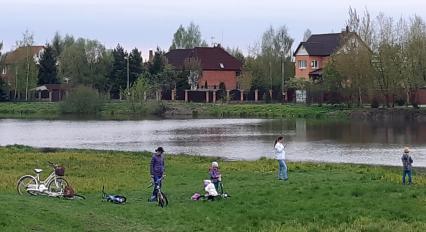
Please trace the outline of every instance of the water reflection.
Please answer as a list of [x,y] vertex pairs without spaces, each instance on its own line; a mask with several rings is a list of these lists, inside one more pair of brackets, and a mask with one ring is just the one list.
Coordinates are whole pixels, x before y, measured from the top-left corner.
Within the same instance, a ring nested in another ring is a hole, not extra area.
[[137,151],[150,150],[160,145],[166,147],[167,151],[173,153],[184,153],[214,156],[221,156],[233,159],[257,159],[263,156],[272,157],[272,142],[279,135],[284,135],[287,145],[288,158],[292,160],[381,164],[392,165],[400,165],[401,148],[407,144],[414,147],[413,155],[416,166],[426,166],[426,158],[423,154],[426,150],[426,123],[416,122],[395,122],[391,123],[381,122],[319,121],[272,119],[184,119],[176,120],[107,121],[59,121],[37,120],[0,120],[0,145],[17,144],[23,144],[38,147],[82,148]]

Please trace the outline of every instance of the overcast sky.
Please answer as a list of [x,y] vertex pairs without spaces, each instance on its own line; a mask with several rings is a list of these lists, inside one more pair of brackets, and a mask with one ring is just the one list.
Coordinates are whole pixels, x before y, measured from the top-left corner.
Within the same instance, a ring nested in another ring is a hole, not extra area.
[[171,44],[172,36],[180,24],[187,25],[192,21],[200,26],[202,36],[209,44],[213,41],[221,43],[225,46],[241,48],[245,53],[250,45],[259,40],[263,32],[271,25],[275,27],[286,25],[297,45],[303,37],[304,31],[308,28],[314,33],[323,33],[338,32],[344,27],[349,5],[357,9],[360,14],[367,7],[373,17],[380,12],[396,18],[403,17],[408,18],[416,14],[426,19],[426,0],[316,0],[293,1],[277,0],[218,0],[212,1],[196,0],[48,0],[0,0],[0,38],[4,43],[3,51],[13,49],[16,40],[22,39],[22,33],[27,29],[34,34],[36,44],[44,44],[52,39],[57,30],[63,35],[67,33],[75,36],[99,40],[109,48],[114,48],[119,42],[127,49],[138,47],[146,58],[149,49],[153,49],[158,46],[167,50]]

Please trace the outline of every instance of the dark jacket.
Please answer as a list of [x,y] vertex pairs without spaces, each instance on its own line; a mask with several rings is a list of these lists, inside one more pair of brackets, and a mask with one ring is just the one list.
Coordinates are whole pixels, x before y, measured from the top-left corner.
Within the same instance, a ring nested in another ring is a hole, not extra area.
[[403,165],[403,169],[409,171],[413,170],[412,169],[412,165],[413,161],[411,157],[412,156],[410,156],[406,153],[405,152],[401,158]]
[[165,164],[163,155],[158,155],[155,153],[154,153],[151,160],[150,167],[150,174],[153,176],[162,176],[165,171]]

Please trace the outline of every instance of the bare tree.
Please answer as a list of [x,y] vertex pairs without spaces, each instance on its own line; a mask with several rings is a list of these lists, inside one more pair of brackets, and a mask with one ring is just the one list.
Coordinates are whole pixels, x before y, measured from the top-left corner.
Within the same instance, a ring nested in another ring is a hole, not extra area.
[[188,79],[188,83],[191,87],[191,90],[196,90],[198,81],[201,74],[201,64],[199,60],[195,58],[189,58],[184,61],[184,69],[189,71]]
[[304,31],[303,41],[306,42],[308,40],[312,33],[310,29],[306,29],[305,33]]

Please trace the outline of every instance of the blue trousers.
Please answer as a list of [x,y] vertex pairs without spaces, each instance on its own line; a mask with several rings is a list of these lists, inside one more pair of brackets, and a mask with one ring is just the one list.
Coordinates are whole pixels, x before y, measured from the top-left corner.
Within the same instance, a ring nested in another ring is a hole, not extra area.
[[404,170],[403,172],[402,179],[402,183],[405,184],[405,178],[408,174],[408,184],[411,184],[412,183],[412,179],[411,170]]
[[161,181],[162,175],[160,176],[155,176],[155,174],[153,178],[154,180],[153,190],[152,197],[154,199],[156,199],[158,190],[157,187],[158,185],[161,189]]
[[279,166],[278,178],[281,179],[287,180],[288,179],[287,168],[285,161],[286,160],[278,160]]

